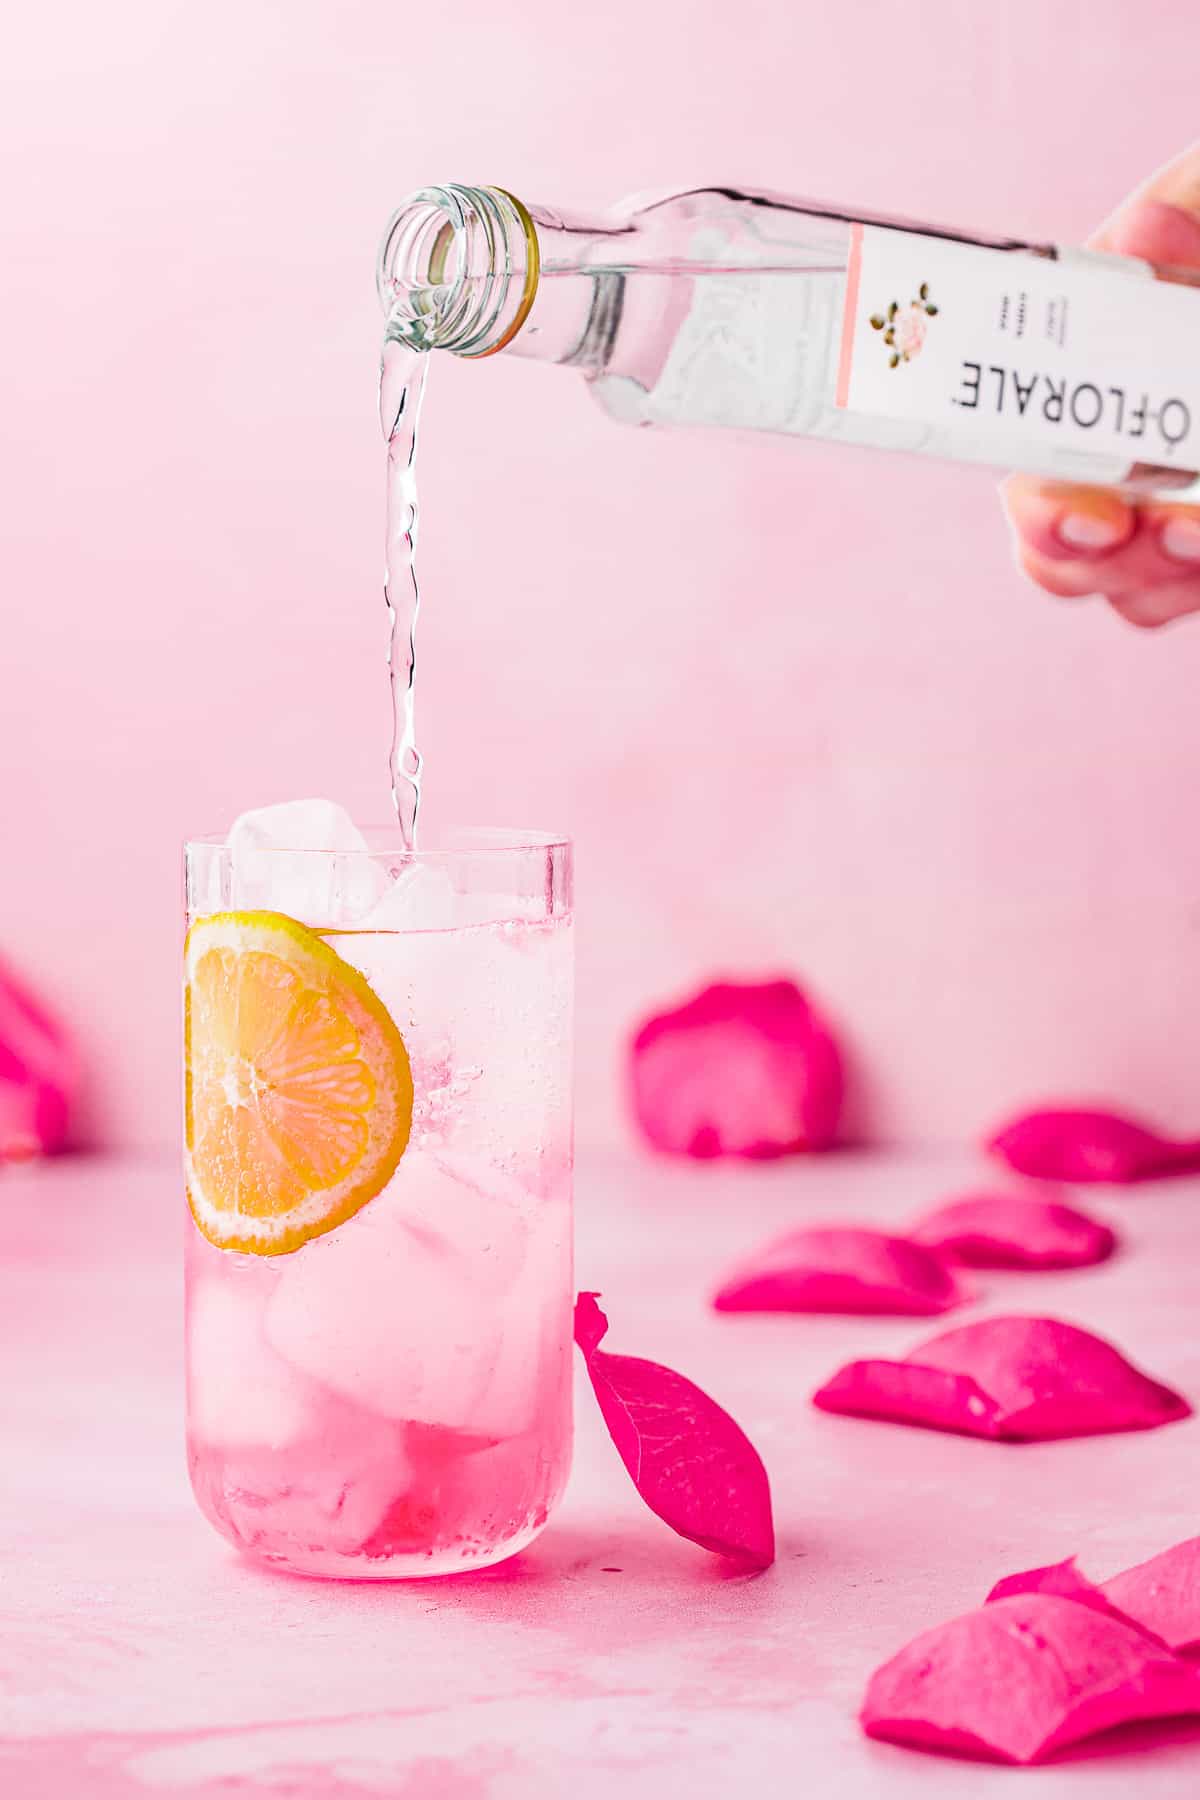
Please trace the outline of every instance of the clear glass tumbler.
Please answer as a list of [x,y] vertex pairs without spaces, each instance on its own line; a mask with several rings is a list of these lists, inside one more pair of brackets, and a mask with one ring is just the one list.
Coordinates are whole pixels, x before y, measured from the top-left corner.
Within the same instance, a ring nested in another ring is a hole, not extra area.
[[192,1488],[217,1531],[254,1557],[310,1575],[392,1578],[441,1574],[489,1564],[517,1552],[540,1532],[566,1484],[571,1445],[571,1133],[572,881],[570,844],[547,835],[473,831],[412,854],[377,833],[364,850],[233,849],[212,841],[187,845],[186,1070],[188,1447]]

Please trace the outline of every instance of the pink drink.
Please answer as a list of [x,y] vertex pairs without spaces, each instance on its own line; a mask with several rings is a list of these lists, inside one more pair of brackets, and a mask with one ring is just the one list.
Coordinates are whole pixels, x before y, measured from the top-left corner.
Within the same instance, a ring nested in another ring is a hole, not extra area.
[[[404,857],[400,882],[367,916],[419,919],[419,929],[323,929],[323,939],[366,977],[403,1036],[413,1068],[414,1112],[409,1145],[387,1187],[347,1221],[286,1255],[250,1255],[216,1248],[187,1220],[189,1462],[198,1503],[219,1532],[257,1558],[313,1575],[390,1578],[439,1574],[490,1564],[524,1547],[541,1531],[566,1482],[571,1443],[571,1151],[570,1054],[572,958],[568,851],[562,844],[484,840],[478,849]],[[207,897],[238,909],[237,877],[223,847],[191,846],[188,883],[193,916],[205,916]],[[390,878],[396,859],[363,857],[307,901],[327,918],[361,908],[363,870]]]

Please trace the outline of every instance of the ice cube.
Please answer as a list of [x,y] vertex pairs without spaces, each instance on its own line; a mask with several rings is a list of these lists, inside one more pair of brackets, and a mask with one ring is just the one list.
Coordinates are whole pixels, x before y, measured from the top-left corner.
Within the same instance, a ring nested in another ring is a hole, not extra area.
[[413,859],[402,866],[360,922],[360,929],[384,932],[428,931],[444,929],[455,924],[458,896],[447,870],[436,863]]
[[496,1359],[491,1369],[481,1410],[491,1417],[504,1418],[511,1433],[533,1427],[542,1411],[557,1407],[564,1367],[569,1370],[572,1340],[572,1262],[569,1206],[561,1202],[547,1202],[541,1206],[526,1240],[526,1253],[517,1278],[500,1301],[500,1333]]
[[431,1156],[410,1149],[385,1192],[344,1225],[289,1257],[267,1311],[265,1333],[278,1353],[300,1371],[382,1417],[503,1437],[514,1428],[504,1392],[489,1402],[493,1373],[501,1352],[502,1318],[498,1298],[522,1266],[527,1227],[512,1197],[457,1178]]
[[471,926],[520,924],[538,920],[544,916],[545,894],[540,886],[535,892],[506,892],[498,886],[495,875],[473,858],[442,860],[434,852],[428,856],[414,855],[397,861],[389,884],[370,914],[361,920],[361,928],[384,931],[441,931]]
[[276,1450],[302,1439],[314,1426],[314,1413],[307,1384],[271,1351],[263,1335],[263,1296],[220,1280],[204,1278],[193,1287],[188,1304],[188,1393],[191,1430],[204,1444],[228,1450],[253,1446]]
[[477,1415],[503,1424],[505,1436],[530,1427],[535,1422],[544,1374],[570,1352],[571,1241],[569,1208],[563,1202],[547,1203],[532,1196],[511,1176],[477,1156],[437,1149],[430,1158],[454,1184],[453,1193],[439,1184],[423,1184],[412,1200],[407,1217],[440,1237],[459,1258],[465,1273],[495,1303],[501,1327]]
[[442,985],[454,999],[453,1053],[455,1070],[471,1073],[459,1107],[445,1134],[448,1146],[481,1154],[492,1164],[511,1167],[517,1157],[529,1168],[539,1160],[557,1166],[570,1154],[571,928],[567,920],[537,924],[517,923],[463,931],[446,945]]
[[231,907],[281,911],[313,927],[354,924],[375,905],[387,886],[384,872],[369,854],[366,841],[344,809],[329,800],[308,799],[281,803],[242,814],[231,828],[226,841],[231,857]]
[[361,1549],[413,1482],[413,1464],[406,1451],[404,1429],[326,1395],[315,1435],[284,1452],[272,1454],[260,1448],[232,1451],[221,1460],[219,1482],[224,1506],[233,1514],[239,1534],[253,1542],[287,1540],[303,1548],[316,1547],[348,1555]]
[[465,1278],[487,1293],[505,1292],[519,1276],[525,1260],[533,1202],[515,1179],[477,1157],[440,1149],[431,1152],[429,1158],[443,1179],[414,1185],[406,1205],[410,1222],[440,1239],[449,1254],[459,1259]]
[[571,928],[569,920],[396,933],[364,931],[336,940],[339,953],[362,971],[400,1028],[413,1061],[418,1103],[417,1132],[428,1134],[428,1143],[480,1156],[495,1167],[561,1165],[570,1151]]

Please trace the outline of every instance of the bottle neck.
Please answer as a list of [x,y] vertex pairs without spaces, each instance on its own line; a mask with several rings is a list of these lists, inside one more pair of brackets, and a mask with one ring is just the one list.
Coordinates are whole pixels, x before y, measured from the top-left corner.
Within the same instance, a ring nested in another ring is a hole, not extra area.
[[420,350],[445,349],[466,358],[491,355],[514,337],[527,317],[537,291],[540,271],[540,248],[535,227],[524,205],[502,189],[448,185],[423,189],[409,198],[391,218],[379,254],[377,281],[380,299],[388,318],[388,337],[405,340]]
[[387,318],[387,336],[422,350],[447,350],[461,357],[478,359],[512,347],[514,353],[555,362],[577,362],[586,343],[596,287],[588,265],[595,260],[596,245],[628,234],[630,227],[618,221],[570,218],[542,206],[529,207],[505,189],[448,184],[415,192],[392,216],[384,236],[377,265],[377,290]]

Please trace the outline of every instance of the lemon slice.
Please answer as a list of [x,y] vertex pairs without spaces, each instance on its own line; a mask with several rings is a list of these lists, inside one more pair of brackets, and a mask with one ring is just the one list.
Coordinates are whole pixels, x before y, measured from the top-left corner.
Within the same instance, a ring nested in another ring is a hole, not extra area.
[[266,910],[212,914],[193,923],[185,945],[185,1057],[188,1200],[197,1227],[217,1247],[263,1255],[285,1254],[346,1221],[383,1190],[395,1171],[410,1136],[413,1096],[409,1058],[397,1027],[369,983],[317,935],[287,915]]

